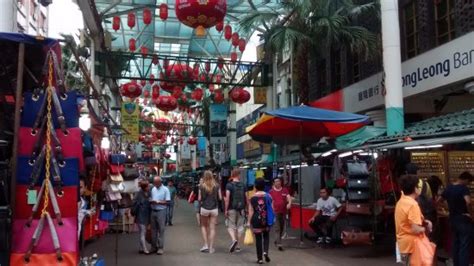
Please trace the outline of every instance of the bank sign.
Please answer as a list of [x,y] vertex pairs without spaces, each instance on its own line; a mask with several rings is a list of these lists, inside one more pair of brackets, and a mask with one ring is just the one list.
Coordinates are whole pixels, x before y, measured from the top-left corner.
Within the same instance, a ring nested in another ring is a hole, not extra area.
[[[474,31],[468,34],[402,63],[402,73],[403,95],[407,97],[438,88],[463,80],[474,78]],[[384,104],[384,90],[381,85],[383,78],[382,72],[377,74],[343,89],[344,99],[344,111],[351,112],[361,112]]]

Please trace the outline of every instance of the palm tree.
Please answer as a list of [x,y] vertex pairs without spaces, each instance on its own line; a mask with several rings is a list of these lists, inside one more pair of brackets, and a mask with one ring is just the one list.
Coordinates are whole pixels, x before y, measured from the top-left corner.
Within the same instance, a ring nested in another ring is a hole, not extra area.
[[378,40],[377,35],[359,24],[358,18],[369,13],[379,18],[378,0],[366,0],[364,4],[357,4],[350,0],[290,0],[280,4],[280,8],[261,11],[255,10],[240,21],[241,29],[249,33],[263,26],[261,37],[265,44],[265,49],[270,56],[281,51],[286,47],[291,47],[295,57],[295,86],[299,94],[301,104],[308,101],[308,53],[313,58],[319,58],[333,49],[346,48],[367,58],[374,54],[378,46]]

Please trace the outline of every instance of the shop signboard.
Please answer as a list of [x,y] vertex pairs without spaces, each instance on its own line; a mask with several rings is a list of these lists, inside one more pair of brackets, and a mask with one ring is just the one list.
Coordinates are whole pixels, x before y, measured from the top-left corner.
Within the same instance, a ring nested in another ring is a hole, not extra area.
[[121,125],[124,129],[128,131],[129,134],[124,134],[123,136],[126,141],[133,142],[138,142],[139,138],[139,115],[140,113],[138,105],[132,102],[127,102],[122,104],[121,115]]
[[191,146],[188,142],[188,138],[186,138],[181,146],[181,158],[184,159],[191,159]]
[[266,104],[267,102],[267,88],[265,87],[254,87],[254,104]]
[[210,133],[211,137],[210,142],[212,144],[222,144],[226,143],[227,139],[227,130],[228,132],[227,124],[228,110],[227,105],[223,104],[210,104]]
[[[471,79],[474,72],[474,50],[472,45],[474,37],[474,31],[427,52],[417,56],[402,63],[402,76],[403,96],[408,97],[452,84],[456,82]],[[344,111],[349,112],[360,112],[384,105],[383,73],[379,73],[357,83],[351,85],[343,89],[343,99]]]

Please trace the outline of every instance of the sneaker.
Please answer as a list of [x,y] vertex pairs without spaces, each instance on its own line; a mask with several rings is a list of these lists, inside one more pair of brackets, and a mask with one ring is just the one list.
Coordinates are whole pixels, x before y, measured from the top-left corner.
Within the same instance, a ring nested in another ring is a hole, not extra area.
[[232,253],[234,252],[237,246],[238,242],[239,241],[233,241],[231,245],[230,244],[229,252]]
[[155,254],[159,255],[163,255],[164,253],[163,249],[158,249],[157,253]]
[[212,254],[216,253],[215,252],[215,250],[216,249],[213,248],[209,249],[209,253]]
[[325,242],[327,244],[331,244],[332,240],[330,237],[326,237]]
[[240,253],[242,251],[240,247],[236,247],[235,252]]
[[269,263],[271,260],[267,253],[263,253],[264,257],[266,262]]
[[317,241],[315,242],[318,244],[322,244],[324,241],[323,237],[318,237]]
[[209,252],[209,250],[208,246],[203,246],[200,250],[200,252]]

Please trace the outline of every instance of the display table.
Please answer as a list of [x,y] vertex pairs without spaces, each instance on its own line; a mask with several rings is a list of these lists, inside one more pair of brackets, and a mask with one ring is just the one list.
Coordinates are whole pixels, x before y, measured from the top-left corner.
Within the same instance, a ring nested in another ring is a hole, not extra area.
[[[290,224],[292,228],[296,229],[300,229],[300,208],[299,204],[292,204],[292,206],[290,210]],[[310,208],[309,206],[303,206],[302,210],[303,218],[303,230],[308,232],[312,231],[312,230],[308,223],[311,218],[312,218],[316,211],[314,208]]]

